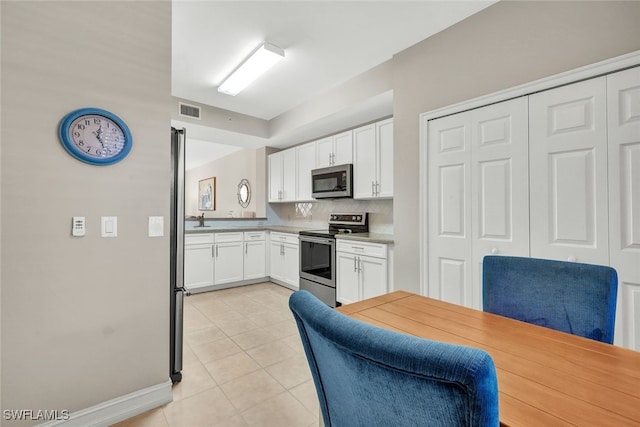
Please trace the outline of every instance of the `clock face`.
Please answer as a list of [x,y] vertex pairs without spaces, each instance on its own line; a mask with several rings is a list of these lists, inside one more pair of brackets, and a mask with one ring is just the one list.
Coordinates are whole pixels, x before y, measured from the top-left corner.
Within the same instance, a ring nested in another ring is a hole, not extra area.
[[66,116],[63,120],[60,127],[60,137],[63,144],[71,155],[84,162],[96,165],[102,165],[111,164],[121,160],[127,155],[131,148],[131,135],[123,121],[113,114],[106,111],[93,108],[87,108],[74,111]]

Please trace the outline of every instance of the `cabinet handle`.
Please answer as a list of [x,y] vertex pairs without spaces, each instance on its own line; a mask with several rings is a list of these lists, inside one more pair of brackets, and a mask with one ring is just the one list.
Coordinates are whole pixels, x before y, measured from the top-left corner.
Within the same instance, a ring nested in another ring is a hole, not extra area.
[[331,164],[334,165],[335,165],[335,153],[332,153],[331,156]]
[[214,244],[211,248],[212,251],[211,252],[212,257],[216,257],[215,256],[214,248],[215,246]]
[[378,182],[376,182],[376,196],[379,196],[380,192],[380,183]]
[[248,254],[248,243],[245,242],[245,254]]
[[376,182],[372,181],[372,196],[375,196],[375,183]]
[[215,257],[218,258],[218,245],[215,245]]
[[355,250],[359,251],[363,251],[366,249],[363,247],[352,246],[352,249]]
[[358,273],[360,274],[362,272],[362,268],[361,265],[362,262],[359,256],[358,259]]
[[357,258],[358,257],[354,256],[354,272],[357,272]]
[[284,256],[284,244],[281,243],[281,248],[280,255]]
[[332,163],[332,153],[328,153],[329,161],[328,159],[328,163],[331,167]]

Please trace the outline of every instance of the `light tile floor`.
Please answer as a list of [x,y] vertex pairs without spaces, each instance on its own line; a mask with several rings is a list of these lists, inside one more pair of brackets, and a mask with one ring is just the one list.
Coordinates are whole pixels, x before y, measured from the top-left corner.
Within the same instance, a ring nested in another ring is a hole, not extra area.
[[271,282],[192,295],[185,298],[184,321],[184,353],[183,380],[173,386],[173,402],[117,424],[117,427],[147,426],[160,427],[268,426],[287,427],[318,426],[319,407],[314,386],[294,320],[288,306],[288,298],[292,291]]

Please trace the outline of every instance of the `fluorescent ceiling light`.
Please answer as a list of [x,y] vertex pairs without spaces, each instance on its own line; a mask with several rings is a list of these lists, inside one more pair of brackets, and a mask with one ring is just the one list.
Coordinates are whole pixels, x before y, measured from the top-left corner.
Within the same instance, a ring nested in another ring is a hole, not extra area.
[[284,51],[278,47],[269,43],[263,43],[240,65],[218,86],[218,91],[230,95],[235,96],[269,69],[278,62],[284,58]]

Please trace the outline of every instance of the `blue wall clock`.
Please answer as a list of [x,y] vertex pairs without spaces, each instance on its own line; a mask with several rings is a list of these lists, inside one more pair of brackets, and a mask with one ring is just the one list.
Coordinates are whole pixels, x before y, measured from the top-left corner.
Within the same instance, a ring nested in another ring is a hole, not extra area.
[[94,165],[109,165],[123,160],[130,152],[132,145],[132,139],[130,131],[124,121],[111,112],[96,108],[81,108],[71,112],[62,119],[59,129],[59,137],[65,149],[75,158],[86,163]]

